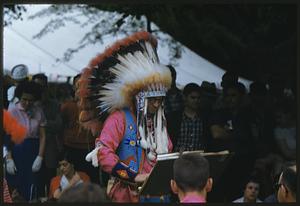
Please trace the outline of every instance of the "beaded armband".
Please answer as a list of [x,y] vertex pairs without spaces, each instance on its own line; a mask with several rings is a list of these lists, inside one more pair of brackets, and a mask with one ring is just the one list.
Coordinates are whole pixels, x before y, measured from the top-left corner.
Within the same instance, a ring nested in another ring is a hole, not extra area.
[[132,181],[133,183],[135,176],[136,178],[137,172],[133,170],[125,164],[121,162],[118,162],[115,166],[112,171],[112,175],[119,178],[129,181]]

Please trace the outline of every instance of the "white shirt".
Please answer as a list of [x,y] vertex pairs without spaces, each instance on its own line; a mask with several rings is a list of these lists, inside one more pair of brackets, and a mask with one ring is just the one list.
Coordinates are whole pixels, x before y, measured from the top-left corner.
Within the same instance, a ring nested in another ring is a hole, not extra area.
[[[240,197],[242,198],[239,198],[233,201],[233,203],[244,203],[244,197]],[[263,202],[261,200],[257,199],[256,200],[257,203]]]

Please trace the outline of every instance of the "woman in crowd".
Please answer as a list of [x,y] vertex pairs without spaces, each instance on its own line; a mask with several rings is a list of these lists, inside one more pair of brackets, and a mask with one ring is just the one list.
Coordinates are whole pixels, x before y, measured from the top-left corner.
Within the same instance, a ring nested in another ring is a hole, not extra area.
[[17,189],[21,196],[25,198],[28,201],[33,200],[33,198],[37,198],[37,193],[39,185],[39,178],[45,147],[45,130],[46,120],[43,111],[35,106],[34,103],[40,96],[39,86],[33,82],[25,82],[17,86],[20,92],[18,97],[19,99],[15,107],[10,108],[9,111],[20,123],[26,127],[27,131],[24,141],[20,144],[12,146],[9,150],[6,161],[7,179],[9,185]]
[[64,156],[63,154],[59,159],[58,167],[59,171],[61,174],[53,178],[52,179],[50,185],[49,198],[52,199],[56,199],[60,198],[61,194],[69,188],[70,188],[84,182],[89,182],[90,178],[86,173],[74,170],[74,165],[73,165],[68,156],[66,152]]

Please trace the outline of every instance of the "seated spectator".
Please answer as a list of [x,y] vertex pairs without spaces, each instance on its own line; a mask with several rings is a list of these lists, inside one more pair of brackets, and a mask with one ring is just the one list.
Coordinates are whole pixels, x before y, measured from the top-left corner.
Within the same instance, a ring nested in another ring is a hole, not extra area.
[[74,166],[70,160],[67,154],[65,154],[65,155],[61,157],[58,164],[59,164],[59,172],[61,172],[61,175],[55,176],[57,177],[52,178],[50,185],[49,198],[52,199],[50,198],[58,199],[61,195],[66,189],[84,182],[89,182],[90,180],[89,176],[86,173],[78,171],[75,171]]
[[180,203],[205,203],[206,199],[207,193],[211,191],[213,182],[212,178],[209,177],[209,162],[202,156],[199,154],[192,153],[188,154],[185,154],[176,159],[173,166],[173,178],[170,183],[172,191],[177,194],[180,201]]
[[285,169],[281,174],[277,185],[278,190],[277,195],[278,202],[296,202],[297,184],[297,176],[296,165],[295,165]]
[[109,202],[105,192],[100,186],[94,183],[85,183],[78,185],[68,189],[62,194],[58,200],[58,202],[62,203],[63,202],[71,203],[84,202],[90,203],[103,202]]
[[252,179],[246,184],[246,186],[244,192],[244,193],[243,197],[237,199],[232,202],[237,203],[253,203],[262,202],[262,201],[258,199],[259,190],[260,186],[258,182],[256,180]]

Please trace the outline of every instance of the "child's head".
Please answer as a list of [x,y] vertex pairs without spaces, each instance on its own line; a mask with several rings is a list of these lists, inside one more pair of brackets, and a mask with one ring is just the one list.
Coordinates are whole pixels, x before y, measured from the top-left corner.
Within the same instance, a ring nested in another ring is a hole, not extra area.
[[198,192],[204,191],[209,192],[211,189],[212,184],[212,180],[209,176],[209,164],[205,157],[204,157],[198,153],[192,153],[188,154],[184,154],[175,160],[173,167],[173,180],[171,180],[171,186],[174,193],[178,193],[177,189],[184,193],[197,191]]
[[258,198],[260,187],[259,181],[257,179],[251,178],[247,183],[244,190],[244,201],[247,202],[256,202]]

